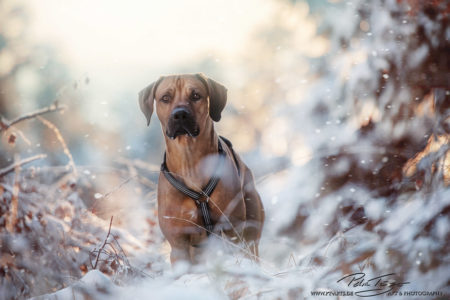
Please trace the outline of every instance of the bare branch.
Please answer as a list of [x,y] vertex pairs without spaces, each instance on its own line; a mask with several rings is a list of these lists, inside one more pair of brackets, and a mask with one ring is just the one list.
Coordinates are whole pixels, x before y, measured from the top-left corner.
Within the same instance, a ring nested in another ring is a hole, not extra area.
[[22,161],[17,161],[10,165],[2,169],[0,169],[0,176],[3,176],[8,173],[15,169],[15,168],[31,162],[37,160],[46,158],[48,156],[45,154],[40,154],[21,160]]
[[28,113],[15,119],[11,121],[8,121],[3,118],[0,121],[0,131],[9,129],[12,126],[22,121],[30,119],[35,118],[38,116],[53,112],[60,111],[64,110],[67,107],[56,104],[54,104],[50,106],[30,113]]
[[96,269],[99,259],[100,255],[104,249],[105,245],[106,246],[109,236],[110,236],[111,228],[113,220],[113,216],[111,216],[109,228],[108,233],[105,240],[104,241],[103,245],[102,245],[97,254],[96,260],[94,265],[93,269]]
[[95,247],[94,250],[92,250],[89,254],[89,258],[90,264],[92,269],[94,269],[94,265],[92,263],[91,255],[95,255],[93,254],[97,251]]

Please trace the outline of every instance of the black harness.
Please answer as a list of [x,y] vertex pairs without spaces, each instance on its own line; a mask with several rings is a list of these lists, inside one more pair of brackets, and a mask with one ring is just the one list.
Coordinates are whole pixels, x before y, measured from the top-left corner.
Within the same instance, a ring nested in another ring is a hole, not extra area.
[[182,182],[176,179],[168,169],[166,162],[166,153],[164,153],[164,159],[161,165],[161,170],[168,181],[180,192],[193,199],[200,210],[204,223],[205,228],[208,236],[212,232],[214,225],[212,221],[208,204],[210,197],[218,183],[223,172],[226,155],[221,143],[222,139],[231,150],[237,169],[239,177],[240,175],[240,169],[231,142],[225,138],[220,137],[218,143],[219,161],[215,171],[206,186],[199,192],[193,190],[189,188]]

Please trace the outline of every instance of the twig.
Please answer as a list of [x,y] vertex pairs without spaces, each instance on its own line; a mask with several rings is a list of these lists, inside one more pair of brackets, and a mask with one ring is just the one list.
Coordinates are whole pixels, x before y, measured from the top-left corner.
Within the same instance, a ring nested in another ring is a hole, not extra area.
[[[31,145],[31,142],[30,141],[20,129],[16,128],[14,128],[13,133],[15,132],[16,133],[23,139],[25,143],[29,146]],[[1,128],[1,123],[0,126]]]
[[138,176],[139,175],[135,175],[126,179],[112,190],[103,195],[101,195],[97,200],[96,198],[94,202],[91,206],[91,211],[94,212],[97,207],[98,200],[101,199],[106,199],[112,194],[116,192],[129,182],[134,178]]
[[115,160],[118,164],[128,165],[126,166],[131,165],[137,168],[151,172],[158,172],[159,174],[160,168],[161,167],[153,165],[138,159],[131,160],[124,157],[120,157]]
[[34,118],[41,115],[49,113],[63,110],[67,107],[56,104],[54,104],[50,106],[39,110],[38,110],[34,112],[28,113],[15,119],[11,121],[8,121],[4,119],[0,120],[0,131],[9,129],[12,126],[20,122],[25,120]]
[[93,268],[94,269],[96,269],[99,259],[100,255],[104,249],[105,245],[106,246],[109,236],[110,236],[111,228],[113,220],[113,216],[111,216],[109,228],[108,233],[105,240],[103,244],[99,250],[97,254],[96,260],[94,265]]
[[40,154],[22,160],[17,162],[16,160],[13,164],[2,169],[0,169],[0,176],[3,176],[8,173],[15,169],[15,168],[31,162],[37,160],[46,158],[48,156],[45,154]]
[[119,248],[119,251],[123,253],[125,259],[123,260],[125,261],[127,265],[131,265],[130,264],[128,260],[128,258],[125,252],[121,246],[120,245],[120,244],[115,236],[113,234],[113,239],[114,239],[116,243]]

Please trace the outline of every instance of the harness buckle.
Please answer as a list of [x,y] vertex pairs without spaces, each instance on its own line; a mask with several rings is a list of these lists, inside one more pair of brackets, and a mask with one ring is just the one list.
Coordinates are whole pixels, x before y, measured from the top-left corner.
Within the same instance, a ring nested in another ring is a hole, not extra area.
[[195,201],[199,204],[200,202],[204,202],[208,203],[210,198],[209,196],[204,193],[201,193],[201,195],[199,199]]

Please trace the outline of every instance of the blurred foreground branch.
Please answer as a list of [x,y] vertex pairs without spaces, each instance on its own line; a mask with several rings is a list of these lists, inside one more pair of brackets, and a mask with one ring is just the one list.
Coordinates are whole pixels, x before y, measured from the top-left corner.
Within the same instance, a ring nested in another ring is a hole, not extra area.
[[[11,201],[11,207],[9,219],[6,223],[6,228],[9,232],[13,232],[15,225],[16,227],[17,221],[18,210],[19,184],[20,164],[16,163],[14,164],[15,174],[13,189]],[[19,158],[17,154],[14,161],[19,161]]]
[[7,121],[6,119],[2,118],[0,120],[0,131],[6,130],[8,129],[12,126],[22,121],[35,118],[41,115],[42,115],[53,112],[65,110],[66,106],[63,106],[59,105],[56,101],[56,103],[48,107],[32,112],[28,113],[17,118],[11,121]]
[[0,169],[0,176],[3,176],[8,173],[12,171],[16,168],[23,165],[31,162],[37,160],[46,158],[48,156],[45,154],[40,154],[18,161],[17,161],[10,165],[2,169]]

